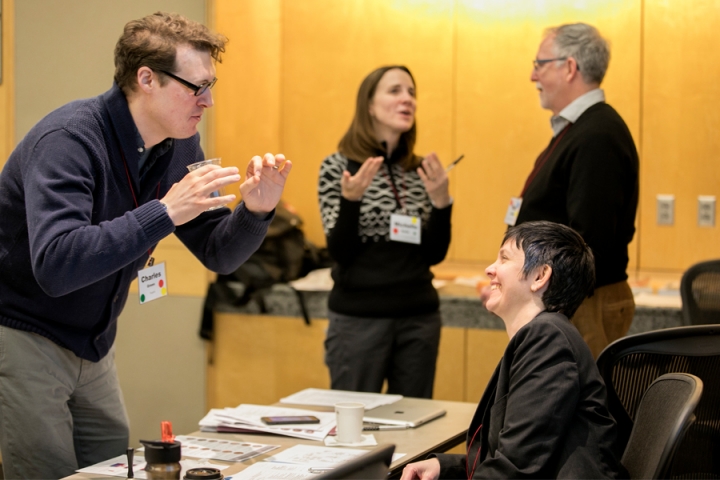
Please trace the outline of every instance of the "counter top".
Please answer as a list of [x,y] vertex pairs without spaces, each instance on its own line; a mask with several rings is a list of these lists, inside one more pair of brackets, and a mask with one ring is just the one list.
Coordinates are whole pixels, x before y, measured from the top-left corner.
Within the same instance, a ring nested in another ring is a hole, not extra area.
[[[228,313],[255,314],[266,314],[271,316],[302,317],[301,299],[305,305],[309,318],[327,318],[328,291],[297,291],[287,284],[276,284],[262,296],[264,309],[259,302],[252,301],[242,307],[223,303],[216,306],[217,311]],[[495,329],[505,329],[501,319],[485,309],[478,298],[475,287],[449,282],[438,288],[441,301],[440,308],[444,327]],[[653,294],[643,291],[636,295],[636,310],[634,319],[629,334],[684,325],[679,295]],[[242,284],[230,286],[242,290]]]

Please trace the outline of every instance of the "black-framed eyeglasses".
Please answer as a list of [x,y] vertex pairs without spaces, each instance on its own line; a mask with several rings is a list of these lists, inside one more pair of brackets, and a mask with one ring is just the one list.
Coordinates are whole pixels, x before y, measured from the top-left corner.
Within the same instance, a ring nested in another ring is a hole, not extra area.
[[170,77],[185,86],[194,91],[194,95],[198,96],[202,95],[206,91],[214,86],[217,81],[217,78],[213,78],[213,80],[209,82],[204,83],[200,85],[196,85],[181,78],[167,71],[160,70],[160,72]]
[[555,61],[562,61],[567,60],[568,57],[555,57],[557,58],[543,59],[537,59],[533,60],[534,71],[535,70],[537,70],[542,66],[547,63]]

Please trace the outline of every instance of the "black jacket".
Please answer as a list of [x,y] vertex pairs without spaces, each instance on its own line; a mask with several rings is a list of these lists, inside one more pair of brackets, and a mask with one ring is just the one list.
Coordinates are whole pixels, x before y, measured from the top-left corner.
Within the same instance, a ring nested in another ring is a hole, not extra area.
[[626,474],[620,463],[615,443],[616,425],[606,407],[606,389],[590,351],[575,327],[562,314],[543,312],[517,332],[511,340],[482,398],[468,431],[469,455],[437,454],[441,467],[440,478],[468,478],[465,461],[469,457],[467,472],[474,470],[473,478],[594,478],[617,478]]

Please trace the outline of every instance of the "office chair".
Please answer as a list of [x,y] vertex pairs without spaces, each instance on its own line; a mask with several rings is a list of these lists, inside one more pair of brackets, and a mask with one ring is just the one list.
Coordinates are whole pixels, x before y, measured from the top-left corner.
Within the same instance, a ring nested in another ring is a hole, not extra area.
[[698,263],[690,267],[682,276],[680,289],[681,293],[683,316],[686,324],[690,325],[711,324],[720,324],[720,260],[713,260]]
[[314,478],[314,480],[348,480],[352,479],[375,480],[387,480],[388,476],[389,468],[395,448],[395,444],[382,445],[367,453],[360,456]]
[[673,478],[684,477],[720,478],[720,325],[698,325],[672,328],[642,333],[621,338],[610,344],[598,357],[597,364],[607,387],[608,408],[618,424],[618,446],[624,450],[630,436],[640,403],[644,393],[655,379],[667,373],[689,373],[700,378],[704,385],[704,393],[695,411],[696,420],[679,446],[671,463],[669,474]]
[[658,377],[644,393],[636,413],[632,431],[621,461],[627,470],[631,479],[661,479],[666,478],[674,453],[691,425],[695,420],[694,411],[702,395],[703,383],[699,378],[693,375],[681,373],[670,373]]

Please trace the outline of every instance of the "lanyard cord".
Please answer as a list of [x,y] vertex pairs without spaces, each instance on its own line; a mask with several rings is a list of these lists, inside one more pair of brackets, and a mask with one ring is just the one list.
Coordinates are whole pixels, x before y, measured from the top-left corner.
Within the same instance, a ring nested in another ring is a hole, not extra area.
[[[402,203],[401,197],[398,192],[397,187],[396,187],[390,164],[387,164],[387,173],[384,169],[383,172],[388,179],[389,182],[398,205],[401,211],[404,212],[405,210]],[[402,182],[402,186],[403,194],[406,188],[404,177],[404,173],[401,178]]]
[[[120,149],[120,154],[124,164],[128,181],[135,207],[138,208],[139,206],[134,190],[127,163],[121,148]],[[152,251],[151,247],[148,251],[149,258],[148,261],[148,267],[152,267],[154,264],[154,259],[152,256]],[[158,182],[156,195],[156,199],[159,199],[160,182],[159,184]]]
[[551,145],[546,151],[546,155],[543,155],[544,151],[537,160],[533,169],[525,184],[520,196],[523,197],[526,191],[530,185],[541,169],[548,160],[559,143],[562,138],[573,124],[569,123],[557,136]]
[[468,480],[470,480],[474,474],[476,468],[477,462],[480,456],[481,452],[480,447],[473,463],[472,469],[469,473],[467,469],[469,458],[470,450],[473,443],[477,434],[481,431],[482,427],[482,423],[477,429],[472,438],[468,447],[466,458],[466,473]]

